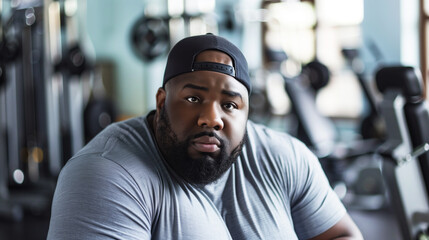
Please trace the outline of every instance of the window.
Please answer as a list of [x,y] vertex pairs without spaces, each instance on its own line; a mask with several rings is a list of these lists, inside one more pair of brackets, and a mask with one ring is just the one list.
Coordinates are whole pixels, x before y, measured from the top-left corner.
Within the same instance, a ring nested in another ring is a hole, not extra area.
[[318,92],[316,101],[319,110],[327,116],[335,118],[359,118],[364,110],[364,96],[358,79],[350,64],[343,54],[343,49],[352,50],[359,49],[361,42],[361,35],[360,24],[363,19],[363,0],[318,0],[314,1],[305,1],[267,2],[262,6],[268,10],[268,17],[263,27],[263,41],[268,48],[277,51],[285,51],[289,61],[293,61],[302,66],[316,59],[328,67],[331,77],[328,84]]

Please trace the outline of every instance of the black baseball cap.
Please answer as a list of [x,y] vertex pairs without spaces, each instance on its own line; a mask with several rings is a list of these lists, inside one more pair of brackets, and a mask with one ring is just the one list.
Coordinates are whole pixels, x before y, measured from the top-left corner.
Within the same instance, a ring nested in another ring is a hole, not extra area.
[[[233,44],[224,38],[209,33],[207,34],[188,37],[181,40],[170,50],[164,74],[163,87],[171,79],[181,74],[197,71],[215,71],[232,76],[244,85],[250,94],[252,88],[248,71],[247,61],[241,51]],[[194,62],[197,55],[206,50],[217,50],[223,52],[231,57],[234,66],[212,62]]]

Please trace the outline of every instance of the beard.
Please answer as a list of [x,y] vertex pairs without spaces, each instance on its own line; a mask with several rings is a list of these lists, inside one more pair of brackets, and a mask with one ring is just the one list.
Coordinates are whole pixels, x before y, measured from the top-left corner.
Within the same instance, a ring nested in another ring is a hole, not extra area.
[[[160,115],[159,120],[156,126],[156,136],[162,153],[169,166],[181,177],[187,182],[197,184],[206,184],[214,182],[222,176],[233,164],[241,153],[243,145],[244,145],[245,137],[240,141],[239,145],[232,150],[230,154],[227,153],[227,146],[229,146],[229,141],[223,139],[213,132],[203,131],[197,134],[189,136],[184,140],[180,142],[174,131],[172,130],[170,121],[165,109],[165,106],[160,111]],[[192,140],[192,139],[204,136],[216,137],[221,142],[219,154],[201,153],[202,157],[194,158],[189,155],[188,150]]]

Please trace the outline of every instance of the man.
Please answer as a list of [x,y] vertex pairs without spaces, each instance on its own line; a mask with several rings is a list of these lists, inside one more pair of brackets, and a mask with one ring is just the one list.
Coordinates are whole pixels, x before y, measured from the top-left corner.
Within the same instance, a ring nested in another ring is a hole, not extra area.
[[232,239],[362,239],[360,232],[329,185],[317,159],[302,143],[284,133],[278,133],[248,121],[249,99],[251,88],[246,61],[239,49],[223,38],[210,34],[186,38],[175,45],[168,56],[163,85],[156,94],[156,110],[146,116],[132,119],[112,125],[100,134],[66,164],[60,175],[54,198],[48,239]]

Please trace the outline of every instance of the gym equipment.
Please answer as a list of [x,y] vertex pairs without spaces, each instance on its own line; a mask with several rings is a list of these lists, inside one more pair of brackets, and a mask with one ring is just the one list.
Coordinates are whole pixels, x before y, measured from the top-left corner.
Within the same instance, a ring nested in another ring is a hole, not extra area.
[[84,109],[83,118],[84,123],[85,141],[88,142],[100,132],[110,124],[114,122],[117,118],[117,111],[114,103],[108,93],[106,89],[105,83],[114,73],[114,66],[109,62],[98,62],[94,69],[94,75],[93,84],[89,98],[89,99]]
[[[377,138],[381,139],[384,138],[384,132],[383,125],[381,122],[380,115],[377,108],[377,103],[368,85],[368,82],[364,74],[363,64],[359,58],[359,53],[358,49],[349,49],[343,48],[342,53],[350,67],[356,76],[361,87],[368,105],[369,110],[362,120],[360,128],[360,132],[363,138]],[[370,47],[371,51],[378,60],[380,58],[380,54],[378,50],[373,43]]]
[[[373,166],[360,167],[356,162],[365,157],[368,158],[374,154],[377,148],[382,142],[380,139],[369,139],[355,140],[348,143],[342,143],[337,129],[333,121],[320,113],[316,105],[316,89],[310,83],[311,74],[301,74],[294,78],[284,78],[285,82],[285,88],[291,102],[293,115],[297,118],[297,129],[294,135],[308,146],[315,154],[318,157],[331,185],[340,197],[344,197],[346,193],[353,193],[354,199],[349,200],[350,205],[354,205],[353,207],[368,209],[380,208],[385,204],[384,189],[381,179],[381,173]],[[347,181],[345,175],[351,167],[360,174],[354,182]],[[368,179],[369,176],[376,182],[369,188],[359,188],[358,184],[370,186],[361,180]],[[369,198],[373,199],[377,198],[377,202],[366,203]],[[328,75],[326,73],[320,75],[322,79]]]
[[115,121],[117,115],[115,110],[114,105],[110,99],[106,98],[96,98],[89,101],[84,111],[84,117],[85,127],[84,125],[86,143],[88,142],[105,128],[110,124]]
[[297,137],[307,144],[318,157],[321,158],[325,157],[332,153],[338,139],[336,127],[329,119],[321,114],[317,108],[315,99],[316,95],[315,91],[311,86],[307,85],[308,80],[304,79],[305,76],[300,75],[294,78],[285,78],[285,89],[292,103],[292,110],[298,121]]
[[86,31],[78,23],[78,15],[77,10],[80,4],[85,4],[84,0],[78,4],[76,0],[63,0],[59,1],[48,1],[45,7],[46,11],[46,18],[48,22],[48,27],[45,32],[45,42],[48,43],[46,65],[47,86],[48,90],[47,96],[49,109],[48,114],[49,127],[48,131],[49,141],[50,171],[52,175],[56,176],[69,158],[83,147],[85,143],[84,122],[84,109],[89,99],[85,92],[90,92],[92,77],[93,79],[93,62],[89,55],[84,49],[90,44],[85,40]]
[[64,72],[68,74],[69,75],[75,75],[79,76],[81,75],[89,68],[86,57],[83,51],[81,46],[77,43],[72,43],[72,45],[68,47],[65,51],[66,51],[61,59],[54,67],[54,71],[57,72]]
[[306,64],[302,69],[302,74],[307,75],[307,79],[308,79],[311,86],[316,92],[320,89],[324,87],[329,83],[330,77],[330,72],[327,66],[320,62],[320,61],[316,59]]
[[232,31],[231,32],[237,29],[238,28],[238,24],[236,20],[234,6],[233,6],[229,4],[223,8],[222,15],[222,19],[225,19],[221,22],[220,26],[224,28],[228,31]]
[[34,155],[30,154],[36,149],[41,150],[43,153],[47,147],[46,138],[45,109],[43,67],[43,58],[42,54],[43,50],[39,43],[43,41],[42,28],[43,30],[42,11],[40,7],[31,7],[21,8],[18,6],[13,12],[11,24],[6,30],[16,32],[17,39],[22,39],[18,45],[21,46],[21,50],[15,50],[16,53],[20,53],[6,68],[6,77],[8,80],[8,86],[6,90],[6,101],[8,148],[8,160],[9,174],[12,175],[12,183],[19,184],[11,173],[18,170],[23,172],[25,177],[25,182],[32,183],[37,182],[44,175],[43,170],[47,163],[42,159],[43,154]]
[[[53,184],[47,181],[49,174],[46,170],[48,163],[45,153],[47,148],[46,125],[46,109],[44,75],[44,60],[43,31],[44,27],[43,12],[40,1],[22,3],[18,2],[10,9],[10,14],[7,18],[2,15],[1,29],[0,42],[0,56],[3,82],[0,87],[0,149],[1,153],[0,162],[0,218],[19,222],[23,218],[24,210],[28,210],[32,212],[44,212],[49,209],[50,195],[49,191],[53,191]],[[44,189],[40,193],[35,189]]]
[[47,123],[48,127],[47,131],[49,148],[47,153],[49,160],[49,173],[55,176],[58,175],[63,164],[63,141],[61,124],[60,99],[63,83],[62,75],[55,72],[54,66],[59,62],[58,59],[62,55],[61,40],[61,9],[59,1],[47,1],[44,10],[48,28],[45,31],[45,36],[44,41],[50,46],[46,48],[45,66],[46,84],[47,93],[46,91],[47,108],[50,110],[47,113]]
[[[318,157],[323,158],[333,154],[341,154],[340,158],[347,156],[351,157],[360,155],[371,152],[374,148],[373,144],[380,141],[372,138],[367,141],[357,141],[354,143],[359,145],[359,148],[353,147],[341,150],[337,149],[339,139],[338,132],[332,120],[327,117],[322,115],[317,108],[315,99],[318,89],[329,81],[329,71],[318,62],[313,62],[310,67],[306,66],[307,70],[295,78],[284,78],[286,91],[292,103],[293,112],[296,116],[298,120],[298,125],[297,136],[313,150]],[[309,75],[308,71],[315,71]],[[318,79],[311,80],[313,77]]]
[[[417,70],[411,67],[399,66],[401,67],[386,67],[379,70],[376,76],[378,89],[383,93],[389,90],[395,90],[400,92],[405,98],[406,102],[404,106],[404,112],[411,141],[413,148],[417,148],[429,142],[429,107],[428,103],[423,96],[424,88],[419,70]],[[419,161],[424,179],[427,190],[429,192],[429,166],[429,154],[424,154],[419,157]]]
[[133,48],[134,52],[138,57],[144,61],[151,61],[157,57],[167,53],[170,47],[169,42],[169,36],[168,19],[164,18],[159,18],[143,16],[137,20],[133,26],[131,32],[131,45]]
[[[204,34],[208,32],[216,32],[217,28],[216,20],[210,15],[214,10],[212,4],[208,4],[204,7],[200,6],[194,2],[189,0],[181,1],[177,1],[167,0],[168,15],[161,15],[150,11],[149,8],[136,20],[131,29],[130,42],[132,49],[136,56],[145,62],[150,62],[159,57],[167,54],[171,46],[181,39],[188,36],[193,35]],[[216,26],[212,29],[212,24]]]
[[429,170],[428,165],[429,153],[429,108],[426,101],[423,97],[423,85],[421,75],[418,69],[406,66],[388,66],[378,70],[376,74],[377,89],[383,94],[380,111],[386,124],[386,141],[377,152],[382,160],[382,172],[390,196],[391,206],[396,215],[403,239],[421,239],[428,236],[427,232],[429,225],[428,176]]
[[[281,64],[288,59],[287,54],[283,51],[269,48],[268,46],[264,46],[264,57],[266,60],[266,66],[264,70],[257,71],[253,73],[253,82],[254,86],[249,99],[250,102],[249,107],[249,116],[252,120],[260,123],[269,124],[273,119],[274,115],[284,114],[285,110],[283,103],[285,99],[278,95],[276,91],[280,91],[280,95],[283,90],[283,97],[288,98],[284,92],[282,83],[283,79],[281,72]],[[283,108],[279,107],[280,103]]]
[[[21,48],[20,44],[19,43],[16,38],[15,34],[10,34],[6,37],[2,29],[2,34],[0,34],[0,87],[6,84],[6,64],[15,60],[17,57]],[[0,19],[0,24],[4,24],[1,21]],[[1,28],[4,29],[3,25]]]
[[66,13],[65,6],[71,6],[70,0],[34,0],[32,1],[14,1],[9,12],[10,16],[1,18],[0,43],[0,117],[0,184],[0,218],[16,221],[22,220],[24,213],[48,214],[56,178],[65,162],[84,145],[83,109],[85,105],[83,89],[91,75],[91,62],[84,52],[84,48],[77,29],[76,17],[70,9]]

